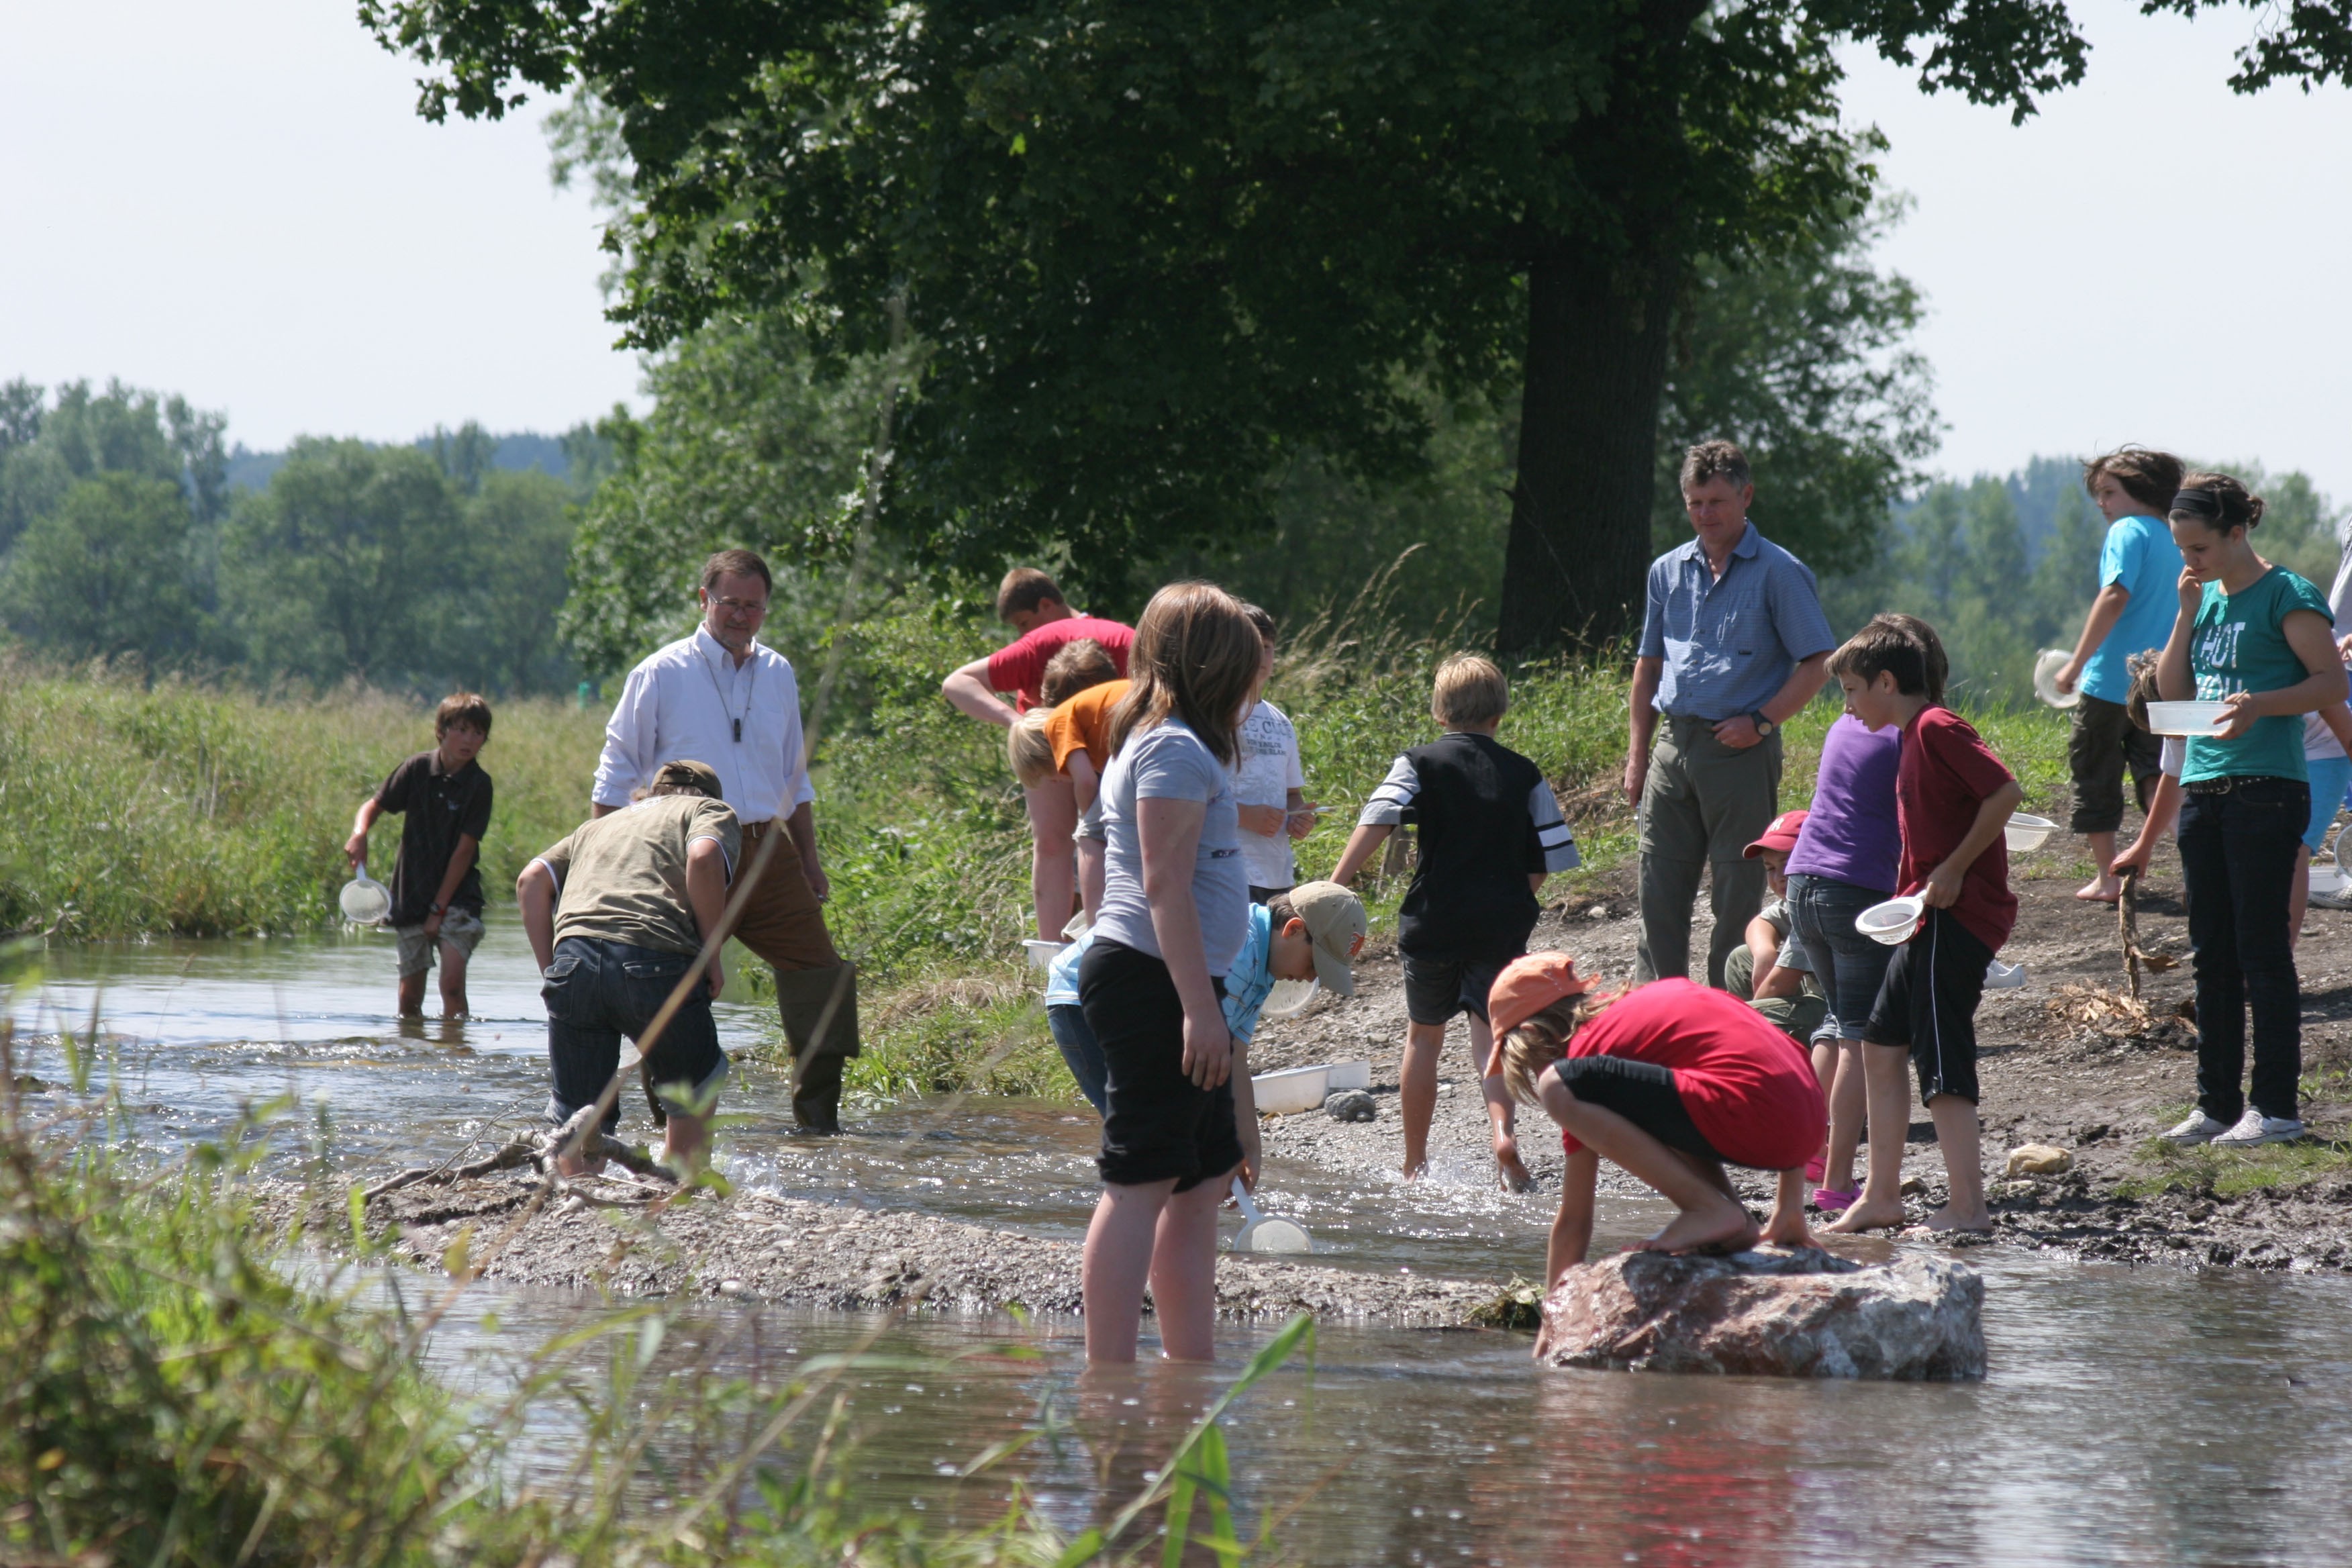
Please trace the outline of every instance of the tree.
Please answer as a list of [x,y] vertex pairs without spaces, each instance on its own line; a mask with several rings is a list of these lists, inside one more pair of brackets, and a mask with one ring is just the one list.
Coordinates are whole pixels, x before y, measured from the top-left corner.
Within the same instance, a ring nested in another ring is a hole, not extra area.
[[73,482],[57,505],[31,521],[8,559],[5,579],[5,600],[9,627],[34,646],[71,658],[114,658],[137,651],[156,663],[191,652],[196,637],[195,607],[187,584],[190,511],[177,483],[115,469]]
[[371,447],[358,441],[301,438],[263,491],[244,495],[223,533],[221,557],[224,604],[245,638],[255,672],[327,685],[350,678],[389,684],[450,666],[438,639],[467,586],[469,572],[457,500],[434,458],[411,447]]

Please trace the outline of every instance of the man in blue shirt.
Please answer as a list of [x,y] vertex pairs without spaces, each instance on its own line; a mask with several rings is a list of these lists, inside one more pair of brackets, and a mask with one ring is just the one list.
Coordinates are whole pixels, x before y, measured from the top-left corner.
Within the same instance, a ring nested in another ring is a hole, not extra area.
[[2068,751],[2074,798],[2070,830],[2085,836],[2096,873],[2074,897],[2110,904],[2120,899],[2121,880],[2110,873],[2124,810],[2123,777],[2129,771],[2139,807],[2145,813],[2161,775],[2159,739],[2130,723],[2125,705],[2130,683],[2126,666],[2132,654],[2164,646],[2171,632],[2183,560],[2164,519],[2185,471],[2180,460],[2167,453],[2128,446],[2084,464],[2084,486],[2110,524],[2102,551],[2098,590],[2073,656],[2053,678],[2061,692],[2080,689]]
[[1820,691],[1835,642],[1821,607],[1814,574],[1792,554],[1763,539],[1746,515],[1755,493],[1747,459],[1734,444],[1717,439],[1690,448],[1679,481],[1696,539],[1654,560],[1648,573],[1646,610],[1633,675],[1625,792],[1639,813],[1641,934],[1635,984],[1688,975],[1691,919],[1702,872],[1711,868],[1713,919],[1706,982],[1721,988],[1726,962],[1762,905],[1765,869],[1744,853],[1778,815],[1783,746],[1780,728]]

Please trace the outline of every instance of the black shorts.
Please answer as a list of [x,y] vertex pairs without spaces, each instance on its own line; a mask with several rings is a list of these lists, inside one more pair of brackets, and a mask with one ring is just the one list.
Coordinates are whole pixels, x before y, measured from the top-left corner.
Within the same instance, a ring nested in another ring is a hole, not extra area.
[[1097,1163],[1102,1181],[1109,1184],[1138,1185],[1175,1178],[1177,1192],[1226,1179],[1243,1162],[1231,1079],[1213,1090],[1199,1089],[1182,1070],[1183,1005],[1163,961],[1108,939],[1097,939],[1081,961],[1079,989],[1084,1017],[1096,1035],[1106,1072],[1103,1140]]
[[1674,1071],[1659,1064],[1605,1055],[1561,1058],[1553,1068],[1570,1093],[1580,1102],[1612,1110],[1668,1147],[1719,1164],[1725,1160],[1692,1121],[1681,1100]]
[[1862,1037],[1867,1044],[1908,1047],[1916,1073],[1923,1104],[1944,1093],[1975,1104],[1979,1100],[1974,1018],[1993,952],[1948,910],[1929,909],[1921,928],[1895,952]]
[[1406,1009],[1411,1023],[1425,1026],[1444,1026],[1459,1013],[1467,1012],[1483,1021],[1486,1018],[1488,995],[1501,970],[1522,953],[1522,950],[1475,956],[1402,954]]

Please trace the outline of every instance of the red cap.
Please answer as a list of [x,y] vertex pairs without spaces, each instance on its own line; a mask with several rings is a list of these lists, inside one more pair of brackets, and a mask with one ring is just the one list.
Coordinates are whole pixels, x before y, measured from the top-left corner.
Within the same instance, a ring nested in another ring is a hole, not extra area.
[[1770,823],[1760,837],[1745,847],[1744,857],[1752,860],[1767,850],[1792,852],[1796,846],[1800,832],[1808,816],[1808,811],[1801,809],[1783,813]]
[[1573,957],[1560,952],[1538,952],[1516,958],[1501,971],[1491,988],[1488,1002],[1488,1022],[1494,1043],[1483,1074],[1490,1078],[1501,1072],[1502,1037],[1529,1017],[1564,997],[1581,994],[1592,989],[1596,982],[1575,974]]

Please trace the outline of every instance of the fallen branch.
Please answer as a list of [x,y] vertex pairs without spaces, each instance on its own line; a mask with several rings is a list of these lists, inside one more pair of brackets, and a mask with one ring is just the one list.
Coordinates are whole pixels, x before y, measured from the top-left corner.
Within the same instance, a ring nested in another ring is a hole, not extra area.
[[[445,1185],[504,1171],[528,1167],[543,1173],[551,1167],[554,1152],[572,1133],[568,1127],[553,1133],[533,1132],[520,1135],[490,1156],[464,1165],[417,1166],[405,1170],[363,1191],[363,1202],[370,1204],[391,1193],[417,1184]],[[675,1174],[637,1149],[596,1131],[583,1140],[582,1154],[588,1159],[606,1159],[638,1176],[676,1184]]]

